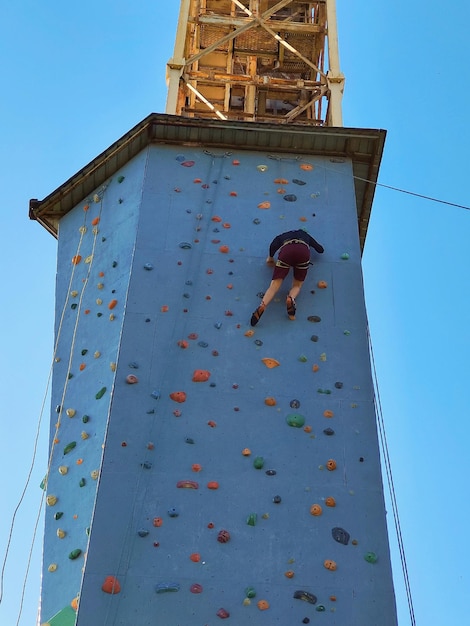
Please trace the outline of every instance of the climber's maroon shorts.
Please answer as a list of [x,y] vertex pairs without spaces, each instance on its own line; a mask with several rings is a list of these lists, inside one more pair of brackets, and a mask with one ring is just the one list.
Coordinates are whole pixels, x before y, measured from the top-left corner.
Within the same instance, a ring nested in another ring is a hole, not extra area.
[[277,261],[273,273],[272,279],[284,279],[292,266],[294,278],[304,283],[308,271],[310,258],[310,249],[308,245],[303,243],[287,243],[280,248]]

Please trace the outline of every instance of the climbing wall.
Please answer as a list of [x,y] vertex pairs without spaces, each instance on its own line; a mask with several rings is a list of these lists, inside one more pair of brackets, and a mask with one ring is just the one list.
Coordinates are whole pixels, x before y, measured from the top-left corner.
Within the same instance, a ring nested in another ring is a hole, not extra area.
[[[354,187],[350,162],[295,154],[274,156],[262,151],[209,151],[199,146],[149,146],[60,221],[57,293],[57,342],[52,405],[50,466],[48,476],[41,620],[50,626],[113,625],[210,626],[222,619],[249,626],[321,623],[339,626],[395,626],[396,621],[369,359]],[[297,302],[297,321],[289,321],[284,306],[289,281],[254,329],[248,322],[272,276],[265,262],[270,241],[280,232],[304,227],[326,248],[323,256],[312,252],[313,265]]]

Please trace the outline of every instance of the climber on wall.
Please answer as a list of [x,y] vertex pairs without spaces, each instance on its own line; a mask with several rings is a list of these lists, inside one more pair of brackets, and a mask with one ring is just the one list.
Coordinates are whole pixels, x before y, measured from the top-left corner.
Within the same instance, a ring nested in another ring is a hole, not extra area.
[[[267,265],[274,268],[271,283],[263,297],[260,304],[251,316],[251,326],[255,326],[259,321],[266,308],[272,300],[281,286],[291,267],[293,268],[293,282],[286,299],[286,306],[289,319],[295,320],[296,307],[295,300],[301,289],[302,285],[305,280],[310,263],[310,247],[314,248],[316,252],[323,253],[324,249],[306,230],[300,229],[285,232],[278,235],[274,238],[269,247],[269,255],[266,260]],[[279,249],[278,258],[275,262],[274,255]]]

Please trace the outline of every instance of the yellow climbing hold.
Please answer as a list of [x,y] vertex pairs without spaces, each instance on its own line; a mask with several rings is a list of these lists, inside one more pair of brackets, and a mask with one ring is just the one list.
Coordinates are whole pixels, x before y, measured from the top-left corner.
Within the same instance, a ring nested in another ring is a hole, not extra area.
[[96,304],[98,305],[102,305],[103,302],[102,299],[98,298],[96,300]]
[[90,475],[93,480],[97,480],[99,475],[99,471],[98,470],[95,470],[91,471]]
[[68,467],[64,465],[60,465],[62,466],[59,466],[58,471],[61,475],[66,475],[68,472]]
[[86,263],[84,264],[90,264],[93,258],[93,255],[90,255],[86,257],[84,262]]
[[55,563],[51,563],[48,567],[48,571],[52,573],[56,571],[57,569],[57,564]]
[[74,290],[70,292],[70,295],[75,298],[76,296],[77,298],[78,292],[79,291]]
[[57,502],[57,497],[54,495],[51,494],[46,497],[46,504],[49,506],[54,506]]
[[66,410],[66,412],[67,416],[71,418],[75,416],[77,410],[70,408]]
[[94,356],[95,359],[100,358],[101,354],[99,351],[95,351]]
[[66,532],[62,529],[58,528],[56,532],[58,538],[61,539],[65,538],[66,534]]
[[262,361],[265,365],[267,368],[271,369],[279,366],[281,364],[276,359],[270,358],[263,358]]
[[325,362],[327,359],[326,353],[322,353],[319,358],[320,358],[321,361]]
[[115,372],[117,366],[115,362],[111,362],[110,364],[110,368],[112,372]]
[[85,440],[89,438],[89,434],[85,431],[82,431],[81,434],[81,439],[84,440]]
[[249,337],[253,336],[255,332],[254,330],[247,330],[244,334],[244,336]]

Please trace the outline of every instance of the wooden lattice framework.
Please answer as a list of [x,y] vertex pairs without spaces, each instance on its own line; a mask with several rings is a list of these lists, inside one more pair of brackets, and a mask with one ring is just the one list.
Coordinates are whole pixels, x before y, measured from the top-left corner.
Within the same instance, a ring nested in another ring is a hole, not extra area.
[[341,99],[344,86],[344,77],[340,72],[337,40],[335,0],[308,2],[297,0],[182,0],[174,53],[167,66],[168,94],[166,113],[189,117],[225,119],[334,126],[342,126]]

